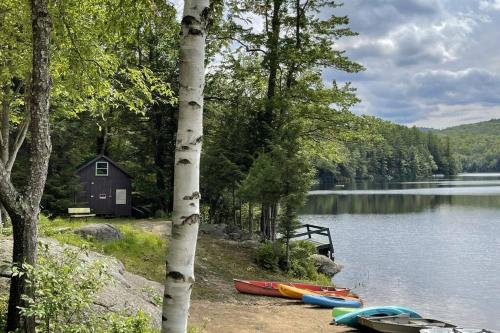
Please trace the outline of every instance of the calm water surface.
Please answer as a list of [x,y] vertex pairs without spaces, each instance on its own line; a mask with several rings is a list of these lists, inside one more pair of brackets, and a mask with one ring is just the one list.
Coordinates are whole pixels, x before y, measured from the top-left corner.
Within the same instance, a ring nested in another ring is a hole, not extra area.
[[401,305],[413,308],[423,315],[464,326],[486,328],[500,331],[500,174],[465,174],[451,180],[379,184],[358,184],[332,190],[312,191],[301,218],[302,222],[329,227],[333,232],[336,260],[344,266],[343,271],[336,276],[335,281],[338,285],[351,286],[364,299],[366,305]]

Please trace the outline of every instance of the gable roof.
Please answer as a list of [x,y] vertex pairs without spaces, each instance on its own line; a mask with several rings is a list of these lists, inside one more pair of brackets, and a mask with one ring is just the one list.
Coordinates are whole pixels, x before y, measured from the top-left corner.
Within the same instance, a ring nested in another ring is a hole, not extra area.
[[100,154],[89,160],[85,162],[80,166],[77,168],[76,173],[77,173],[84,169],[98,160],[102,158],[104,159],[113,165],[129,177],[132,178],[134,177],[126,171],[115,162],[105,155],[104,154]]

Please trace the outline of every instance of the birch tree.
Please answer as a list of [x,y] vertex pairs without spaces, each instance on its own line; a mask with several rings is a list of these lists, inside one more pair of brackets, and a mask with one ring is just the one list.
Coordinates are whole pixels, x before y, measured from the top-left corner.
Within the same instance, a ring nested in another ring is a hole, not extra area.
[[180,63],[179,117],[175,157],[174,184],[174,203],[172,221],[172,236],[168,251],[166,263],[166,279],[163,302],[162,333],[185,333],[187,329],[187,323],[191,292],[194,281],[194,265],[197,237],[200,218],[199,202],[200,198],[199,187],[200,159],[201,154],[203,103],[205,49],[209,11],[209,0],[185,0],[184,5],[183,18],[181,22]]

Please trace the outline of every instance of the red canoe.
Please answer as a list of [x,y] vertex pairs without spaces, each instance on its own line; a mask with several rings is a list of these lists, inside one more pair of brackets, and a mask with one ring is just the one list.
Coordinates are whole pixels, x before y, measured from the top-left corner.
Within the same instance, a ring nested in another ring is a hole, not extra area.
[[348,296],[351,290],[347,288],[337,288],[330,286],[322,286],[307,284],[298,283],[282,282],[257,281],[249,280],[245,280],[233,279],[235,287],[239,292],[243,293],[267,296],[278,297],[285,297],[278,291],[278,286],[281,284],[298,288],[305,289],[318,292],[325,292],[334,296]]

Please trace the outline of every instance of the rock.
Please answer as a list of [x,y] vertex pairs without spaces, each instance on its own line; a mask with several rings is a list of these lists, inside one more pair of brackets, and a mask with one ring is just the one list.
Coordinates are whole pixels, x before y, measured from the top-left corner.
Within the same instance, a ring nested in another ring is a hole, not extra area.
[[250,234],[249,232],[245,231],[243,231],[241,239],[243,240],[241,241],[252,241],[259,242],[261,238],[261,237],[259,234],[255,233]]
[[331,277],[340,272],[342,268],[342,266],[336,263],[329,258],[325,256],[317,254],[315,254],[308,257],[313,261],[317,271]]
[[12,274],[10,262],[6,262],[0,261],[0,277],[6,278],[10,278],[11,274]]
[[119,230],[113,226],[109,224],[91,224],[75,229],[74,233],[79,235],[84,238],[91,238],[95,240],[102,241],[108,241],[119,240],[123,238],[123,237]]
[[[70,248],[78,252],[82,261],[90,262],[97,261],[104,262],[107,266],[107,271],[112,278],[103,288],[99,293],[94,305],[94,310],[102,312],[119,312],[124,311],[128,313],[133,314],[141,310],[151,317],[151,323],[156,327],[161,327],[161,305],[157,304],[163,293],[163,286],[159,283],[148,280],[140,276],[127,272],[121,262],[114,258],[110,257],[91,251],[82,251],[79,248],[67,245],[62,245],[53,240],[47,239],[42,239],[41,242],[48,245],[49,253],[54,256],[61,255],[66,248]],[[12,248],[12,238],[0,237],[0,263],[8,263],[9,267]],[[4,279],[0,278],[0,294],[6,292],[8,279]]]
[[224,224],[200,224],[199,229],[199,233],[202,234],[208,235],[214,238],[223,239],[227,238],[226,230],[227,226]]
[[227,234],[227,238],[230,240],[241,240],[241,238],[242,234],[240,233],[235,232]]

